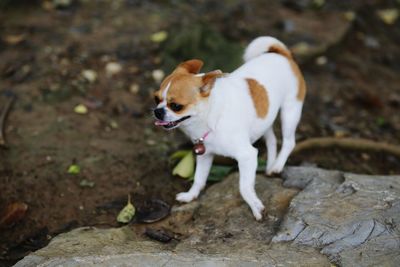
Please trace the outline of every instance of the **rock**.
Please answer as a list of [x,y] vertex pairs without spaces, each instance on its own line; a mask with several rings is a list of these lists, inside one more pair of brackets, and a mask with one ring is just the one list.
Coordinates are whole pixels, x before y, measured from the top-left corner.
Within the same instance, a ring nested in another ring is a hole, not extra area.
[[400,259],[399,248],[400,237],[398,225],[400,217],[400,176],[370,176],[358,175],[307,167],[293,167],[284,169],[283,179],[258,176],[256,190],[266,207],[268,214],[262,222],[255,221],[248,207],[241,198],[238,189],[238,173],[232,174],[221,182],[210,186],[196,201],[174,207],[169,218],[151,225],[151,231],[166,233],[172,238],[165,244],[146,237],[145,232],[149,225],[136,224],[115,229],[80,228],[54,238],[48,246],[26,257],[14,266],[18,267],[39,266],[145,266],[294,266],[331,266],[332,263],[344,266],[371,266],[376,265],[395,266]]
[[398,225],[400,221],[400,176],[369,176],[344,173],[336,171],[326,171],[319,169],[308,169],[300,168],[287,168],[283,175],[286,179],[284,184],[296,186],[304,189],[291,201],[288,213],[281,226],[281,231],[274,237],[273,242],[286,241],[291,241],[295,244],[307,245],[320,249],[322,253],[328,256],[330,260],[337,264],[345,266],[395,266],[400,259],[400,234]]

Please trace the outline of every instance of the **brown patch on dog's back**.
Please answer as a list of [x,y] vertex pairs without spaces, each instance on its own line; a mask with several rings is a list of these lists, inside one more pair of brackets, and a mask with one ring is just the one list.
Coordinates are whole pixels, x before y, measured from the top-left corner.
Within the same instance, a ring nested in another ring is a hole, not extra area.
[[285,57],[290,60],[293,59],[291,52],[287,49],[279,45],[273,45],[269,47],[268,52],[272,53],[276,53],[281,55]]
[[304,78],[300,69],[294,59],[290,51],[287,49],[279,45],[271,45],[273,46],[269,47],[268,52],[275,53],[279,54],[287,58],[296,77],[298,81],[298,88],[297,99],[303,102],[306,94],[306,84]]
[[262,85],[255,80],[250,78],[249,77],[246,81],[248,85],[250,94],[258,117],[263,118],[267,115],[269,107],[269,101],[268,97],[267,92],[263,85]]

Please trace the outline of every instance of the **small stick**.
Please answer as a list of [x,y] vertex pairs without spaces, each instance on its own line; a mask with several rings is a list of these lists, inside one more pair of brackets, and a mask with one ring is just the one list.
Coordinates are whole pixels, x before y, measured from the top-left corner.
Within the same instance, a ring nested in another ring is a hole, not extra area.
[[0,147],[6,148],[5,129],[4,130],[5,126],[6,119],[8,115],[15,98],[13,95],[6,104],[6,105],[1,114],[0,115]]
[[297,153],[301,151],[316,148],[336,147],[348,149],[359,150],[371,151],[376,152],[383,152],[391,154],[400,158],[400,146],[383,142],[378,142],[366,139],[358,138],[346,138],[324,137],[319,138],[311,138],[304,141],[298,143],[294,149],[293,153]]

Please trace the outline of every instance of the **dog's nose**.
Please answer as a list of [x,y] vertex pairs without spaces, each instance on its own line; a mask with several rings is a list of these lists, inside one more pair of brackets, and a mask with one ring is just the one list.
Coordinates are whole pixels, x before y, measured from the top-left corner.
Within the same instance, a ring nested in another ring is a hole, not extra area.
[[165,113],[165,109],[163,108],[158,108],[154,110],[154,114],[157,119],[162,120],[164,119]]

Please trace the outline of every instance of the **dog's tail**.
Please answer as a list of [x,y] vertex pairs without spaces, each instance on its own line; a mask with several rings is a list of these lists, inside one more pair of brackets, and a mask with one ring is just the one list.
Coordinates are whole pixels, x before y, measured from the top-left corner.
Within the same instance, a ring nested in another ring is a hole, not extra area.
[[243,56],[244,61],[246,62],[263,54],[264,53],[276,53],[281,55],[289,59],[292,59],[292,55],[288,48],[282,42],[277,39],[273,37],[266,36],[262,36],[255,39],[248,45]]

